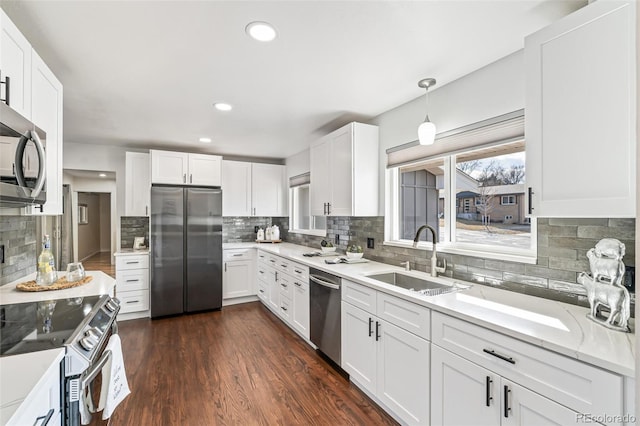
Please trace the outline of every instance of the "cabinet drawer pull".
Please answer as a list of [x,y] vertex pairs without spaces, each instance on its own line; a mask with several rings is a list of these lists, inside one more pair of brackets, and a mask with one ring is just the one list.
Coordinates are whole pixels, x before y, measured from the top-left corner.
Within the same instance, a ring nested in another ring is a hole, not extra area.
[[141,262],[137,261],[127,261],[126,264],[138,264]]
[[373,319],[371,318],[369,318],[369,325],[368,336],[371,337],[373,333],[372,324],[373,326]]
[[273,259],[270,259],[271,264],[272,263],[273,263],[277,262]]
[[[55,412],[53,408],[48,411],[46,415],[38,417],[36,419],[34,426],[38,425],[39,426],[45,426],[50,423],[49,422]],[[44,420],[39,425],[38,424],[39,420]]]
[[130,304],[139,303],[139,300],[135,300],[131,301],[128,301],[125,303]]
[[289,266],[286,264],[281,264],[281,267],[286,268]]
[[511,409],[509,406],[509,393],[511,392],[508,386],[509,385],[504,385],[504,393],[503,391],[504,399],[504,417],[507,418],[509,417],[509,411],[511,411]]
[[127,280],[125,281],[127,282],[139,282],[139,279],[129,279]]
[[286,289],[288,286],[287,284],[283,283],[279,284],[284,288]]
[[301,286],[303,285],[298,282],[294,282],[294,284],[298,287],[303,287]]
[[262,289],[259,290],[260,293],[264,293],[264,290]]
[[259,271],[260,274],[264,274],[264,271],[260,270]]
[[379,332],[380,322],[376,321],[376,341],[378,341],[381,336],[380,336]]
[[243,256],[243,254],[241,253],[235,253],[237,254],[233,254],[232,256],[237,257]]
[[502,355],[497,353],[493,350],[489,349],[483,349],[483,353],[484,352],[491,355],[510,363],[515,365],[517,363],[516,362],[513,358]]
[[486,406],[489,407],[490,407],[491,401],[493,399],[491,395],[491,383],[493,382],[490,376],[486,376]]
[[284,311],[287,311],[287,308],[283,306],[280,308]]
[[302,271],[297,269],[294,269],[294,273],[295,272],[299,274],[302,274]]

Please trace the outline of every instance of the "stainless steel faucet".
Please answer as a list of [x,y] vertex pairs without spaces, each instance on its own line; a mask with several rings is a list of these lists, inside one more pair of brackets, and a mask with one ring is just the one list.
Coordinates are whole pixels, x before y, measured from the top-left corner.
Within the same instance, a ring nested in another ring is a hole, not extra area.
[[432,277],[437,277],[438,269],[446,269],[446,263],[444,268],[437,268],[437,256],[436,245],[437,239],[436,230],[431,226],[425,224],[418,228],[414,240],[413,247],[416,248],[418,244],[420,235],[424,229],[430,229],[432,236],[432,247],[431,266],[431,270],[430,272]]

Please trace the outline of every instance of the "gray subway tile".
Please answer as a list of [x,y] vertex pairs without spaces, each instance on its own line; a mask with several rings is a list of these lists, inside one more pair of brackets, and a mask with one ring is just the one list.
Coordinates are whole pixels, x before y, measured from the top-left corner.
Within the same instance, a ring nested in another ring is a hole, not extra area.
[[514,282],[533,286],[540,287],[548,287],[548,279],[534,276],[523,275],[506,272],[503,275],[503,279],[508,282]]

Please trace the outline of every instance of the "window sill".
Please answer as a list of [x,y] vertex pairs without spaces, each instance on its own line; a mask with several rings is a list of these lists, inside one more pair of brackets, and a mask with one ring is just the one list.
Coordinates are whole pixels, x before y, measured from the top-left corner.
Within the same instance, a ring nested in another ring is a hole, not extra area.
[[[530,264],[537,264],[537,255],[535,250],[529,250],[509,253],[496,251],[496,247],[487,247],[487,251],[461,246],[454,246],[449,243],[439,243],[437,246],[437,253],[443,253],[468,256],[494,260],[498,260]],[[405,248],[413,248],[413,241],[384,241],[382,245]],[[421,242],[415,250],[432,251],[432,244],[430,243]]]
[[298,229],[294,230],[289,230],[288,233],[302,234],[305,235],[320,236],[324,237],[327,235],[326,230],[313,230]]

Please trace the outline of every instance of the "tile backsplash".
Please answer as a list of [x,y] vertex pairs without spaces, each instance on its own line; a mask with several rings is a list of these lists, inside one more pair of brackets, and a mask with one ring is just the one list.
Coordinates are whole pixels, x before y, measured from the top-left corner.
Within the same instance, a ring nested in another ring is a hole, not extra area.
[[39,250],[37,246],[36,231],[36,217],[32,216],[0,216],[0,244],[5,246],[5,262],[0,265],[0,286],[16,280],[36,271],[36,254]]
[[148,247],[149,231],[149,217],[145,216],[139,217],[134,217],[122,216],[120,221],[121,233],[120,247],[123,249],[128,248],[133,248],[134,244],[134,238],[144,236],[146,244]]
[[[585,253],[604,237],[617,238],[626,245],[625,264],[628,268],[626,282],[634,302],[635,294],[633,279],[635,264],[635,219],[595,219],[539,218],[537,229],[537,264],[529,264],[488,259],[476,257],[439,253],[438,258],[448,261],[445,275],[469,281],[574,304],[589,306],[584,289],[577,281],[578,272],[590,270]],[[344,250],[351,243],[364,247],[364,258],[399,266],[401,262],[410,261],[412,269],[427,271],[431,262],[425,252],[410,248],[387,246],[382,245],[384,237],[384,217],[327,217],[327,238],[334,242],[336,234],[340,236],[339,250]],[[283,240],[293,243],[318,248],[323,238],[288,232],[288,218],[273,218],[273,223],[280,226]],[[366,249],[367,238],[374,238],[375,249]]]
[[272,221],[272,217],[223,217],[223,242],[227,243],[240,242],[251,242],[256,240],[256,234],[254,231],[255,226],[265,229],[266,227],[276,223]]

